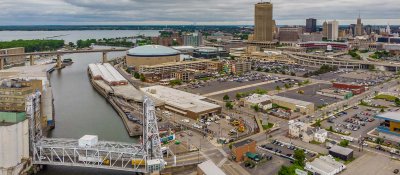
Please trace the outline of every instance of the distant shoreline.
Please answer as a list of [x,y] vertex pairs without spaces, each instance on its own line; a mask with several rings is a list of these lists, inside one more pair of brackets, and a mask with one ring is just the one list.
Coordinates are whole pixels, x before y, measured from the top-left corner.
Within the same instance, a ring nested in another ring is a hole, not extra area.
[[155,30],[178,29],[193,29],[200,30],[205,29],[222,28],[220,29],[227,28],[234,28],[248,27],[250,26],[245,26],[235,25],[237,26],[229,25],[214,25],[210,26],[206,25],[202,26],[196,25],[197,26],[189,25],[167,25],[169,26],[163,25],[139,25],[141,26],[135,25],[16,25],[14,26],[0,26],[0,31],[62,31],[85,30]]

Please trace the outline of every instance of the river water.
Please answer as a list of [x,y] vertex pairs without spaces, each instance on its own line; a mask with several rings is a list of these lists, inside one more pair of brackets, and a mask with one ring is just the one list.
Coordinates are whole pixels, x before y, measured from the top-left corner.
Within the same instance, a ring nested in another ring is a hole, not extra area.
[[[107,101],[91,86],[87,73],[87,67],[89,63],[93,63],[100,62],[101,58],[101,53],[89,53],[87,54],[77,54],[67,55],[64,57],[73,59],[74,64],[63,69],[54,71],[51,75],[51,84],[53,89],[55,110],[55,129],[50,132],[50,137],[63,138],[73,138],[77,139],[86,134],[94,135],[98,135],[100,140],[114,141],[136,143],[138,139],[129,137],[123,123],[118,115]],[[110,174],[124,174],[124,172],[108,171],[97,169],[69,167],[53,166],[47,166],[45,170],[41,171],[39,175],[70,175],[81,174],[85,175]],[[108,57],[120,56],[124,55],[124,53],[109,53]]]
[[[101,53],[86,53],[84,54],[77,54],[65,55],[64,58],[72,58],[75,63],[61,70],[57,70],[52,73],[50,81],[53,88],[55,111],[55,129],[50,132],[50,137],[63,138],[73,138],[77,139],[86,134],[94,135],[98,135],[100,140],[136,143],[138,139],[129,137],[122,121],[118,115],[107,101],[91,86],[87,73],[88,64],[101,61]],[[65,35],[56,39],[63,39],[67,42],[74,42],[79,39],[100,38],[109,38],[134,36],[138,34],[144,34],[147,36],[156,36],[159,31],[48,31],[0,31],[0,40],[31,39],[39,39],[59,35]],[[99,169],[53,166],[48,166],[38,175],[92,175],[133,174],[124,172]],[[109,53],[108,58],[123,56],[124,52]]]

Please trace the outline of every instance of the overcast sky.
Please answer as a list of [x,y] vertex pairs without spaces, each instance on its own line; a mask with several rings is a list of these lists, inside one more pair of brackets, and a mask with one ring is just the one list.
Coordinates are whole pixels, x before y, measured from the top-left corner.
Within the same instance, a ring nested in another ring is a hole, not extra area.
[[[0,25],[69,24],[123,24],[127,25],[144,24],[149,24],[153,25],[162,24],[197,24],[216,25],[220,24],[229,25],[234,25],[238,24],[253,25],[254,4],[260,1],[252,0],[0,0]],[[318,19],[318,23],[321,24],[323,20],[337,19],[342,24],[347,24],[354,23],[360,10],[364,24],[400,24],[400,0],[273,0],[274,8],[274,19],[276,19],[278,25],[303,25],[306,18],[312,17]]]

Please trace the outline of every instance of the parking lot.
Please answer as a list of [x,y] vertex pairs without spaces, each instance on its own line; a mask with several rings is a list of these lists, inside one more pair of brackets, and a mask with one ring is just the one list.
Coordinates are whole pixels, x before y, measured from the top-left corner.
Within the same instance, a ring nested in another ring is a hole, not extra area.
[[289,75],[293,73],[297,76],[303,76],[306,72],[311,71],[318,70],[315,68],[313,68],[305,66],[294,64],[285,64],[274,62],[252,61],[252,66],[253,70],[257,70],[266,72],[277,73],[283,73]]
[[[333,103],[340,101],[339,99],[335,99],[335,98],[318,95],[316,92],[322,89],[324,89],[332,87],[333,86],[329,84],[325,84],[320,83],[316,84],[307,86],[294,90],[284,92],[277,94],[280,96],[301,100],[313,103],[315,104],[315,107],[332,104]],[[302,91],[302,94],[298,92]]]
[[234,88],[246,85],[250,85],[263,82],[268,81],[279,79],[279,77],[270,75],[253,72],[251,74],[250,72],[240,76],[229,76],[217,78],[212,80],[204,81],[201,80],[196,83],[189,84],[185,86],[183,86],[179,88],[178,89],[197,94],[205,94],[220,91],[222,90]]
[[361,136],[366,136],[368,132],[379,125],[379,121],[373,118],[378,112],[379,114],[379,109],[369,107],[361,106],[359,106],[349,109],[334,116],[322,122],[322,127],[327,129],[331,127],[334,131],[346,134],[349,133],[351,137],[357,138]]

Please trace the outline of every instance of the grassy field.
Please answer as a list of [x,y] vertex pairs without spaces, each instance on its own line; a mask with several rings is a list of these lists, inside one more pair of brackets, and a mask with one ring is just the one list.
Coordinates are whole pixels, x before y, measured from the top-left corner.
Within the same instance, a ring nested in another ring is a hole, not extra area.
[[379,95],[373,98],[376,99],[382,99],[388,101],[392,101],[392,102],[396,100],[394,99],[398,98],[394,96],[381,94],[382,95]]

